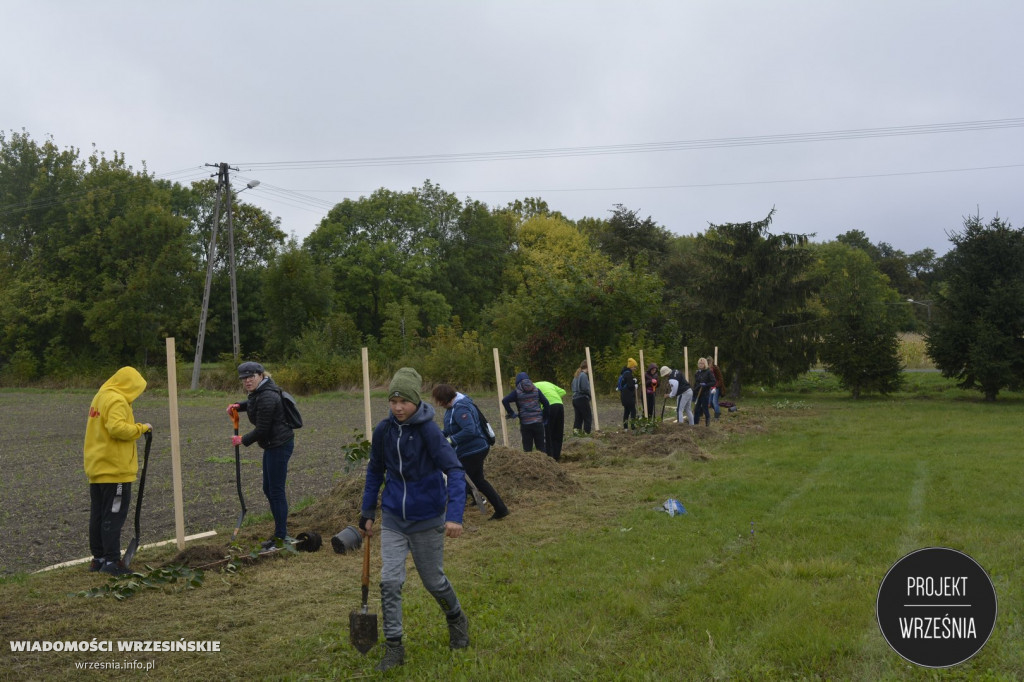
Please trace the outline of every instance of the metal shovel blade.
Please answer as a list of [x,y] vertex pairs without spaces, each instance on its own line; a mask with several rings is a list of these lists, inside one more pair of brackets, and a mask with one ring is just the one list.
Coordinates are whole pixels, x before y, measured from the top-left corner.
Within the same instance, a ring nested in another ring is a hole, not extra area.
[[369,571],[370,539],[368,535],[363,542],[364,551],[363,555],[361,589],[361,609],[350,613],[350,639],[353,645],[360,653],[365,654],[378,642],[377,615],[368,613]]
[[378,640],[377,614],[366,613],[364,609],[350,612],[350,639],[354,647],[362,654],[366,654],[374,647]]
[[131,562],[139,546],[139,540],[137,536],[131,541],[122,558],[122,562],[125,567],[130,567]]

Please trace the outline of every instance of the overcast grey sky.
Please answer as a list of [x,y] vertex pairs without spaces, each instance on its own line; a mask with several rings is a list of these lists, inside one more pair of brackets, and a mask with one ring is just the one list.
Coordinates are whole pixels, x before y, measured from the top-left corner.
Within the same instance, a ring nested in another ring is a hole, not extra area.
[[[429,179],[445,190],[495,206],[537,195],[570,218],[603,217],[619,202],[679,234],[699,234],[708,224],[762,219],[774,205],[773,232],[816,233],[819,242],[855,228],[908,253],[929,247],[943,254],[966,215],[1001,216],[1019,228],[1024,221],[1024,101],[1019,54],[1024,5],[1019,0],[813,1],[570,1],[270,2],[265,0],[197,2],[6,0],[0,46],[0,129],[25,130],[38,142],[51,135],[58,146],[123,152],[133,167],[186,183],[211,174],[205,163],[230,162],[236,190],[253,178],[263,183],[240,197],[280,217],[284,231],[305,237],[336,202],[385,188],[405,192]],[[354,162],[350,160],[424,156],[420,163]],[[479,154],[471,161],[441,162],[440,155]],[[510,159],[487,153],[535,151]],[[841,132],[824,141],[812,133]],[[572,150],[555,155],[535,150]]]

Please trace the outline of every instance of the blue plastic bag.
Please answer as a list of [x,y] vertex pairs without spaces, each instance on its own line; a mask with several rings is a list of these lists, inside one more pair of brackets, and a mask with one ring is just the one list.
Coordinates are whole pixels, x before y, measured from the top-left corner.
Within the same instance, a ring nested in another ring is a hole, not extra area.
[[674,498],[669,498],[663,505],[664,510],[671,516],[685,514],[686,510],[681,502]]

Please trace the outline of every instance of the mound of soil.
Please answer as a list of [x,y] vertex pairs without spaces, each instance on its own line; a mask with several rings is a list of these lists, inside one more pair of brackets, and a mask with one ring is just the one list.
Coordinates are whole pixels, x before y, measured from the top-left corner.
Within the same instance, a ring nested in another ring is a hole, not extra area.
[[[491,450],[485,462],[485,475],[507,504],[521,501],[530,492],[576,492],[580,487],[559,464],[544,454],[536,451],[527,453],[516,449],[496,445]],[[349,525],[357,525],[359,517],[365,481],[364,468],[350,474],[336,484],[329,494],[315,503],[289,516],[289,526],[317,531],[326,540]]]
[[187,547],[168,561],[166,565],[182,565],[193,568],[210,564],[221,561],[227,558],[228,554],[227,546],[206,544],[204,545],[192,545]]

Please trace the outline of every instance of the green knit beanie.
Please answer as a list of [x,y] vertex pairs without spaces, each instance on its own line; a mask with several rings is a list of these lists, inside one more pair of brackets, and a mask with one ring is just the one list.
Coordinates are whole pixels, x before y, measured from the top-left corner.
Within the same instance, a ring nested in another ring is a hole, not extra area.
[[389,385],[388,394],[388,398],[400,397],[417,405],[421,403],[420,392],[422,384],[422,379],[420,375],[414,368],[408,367],[404,367],[397,370]]

